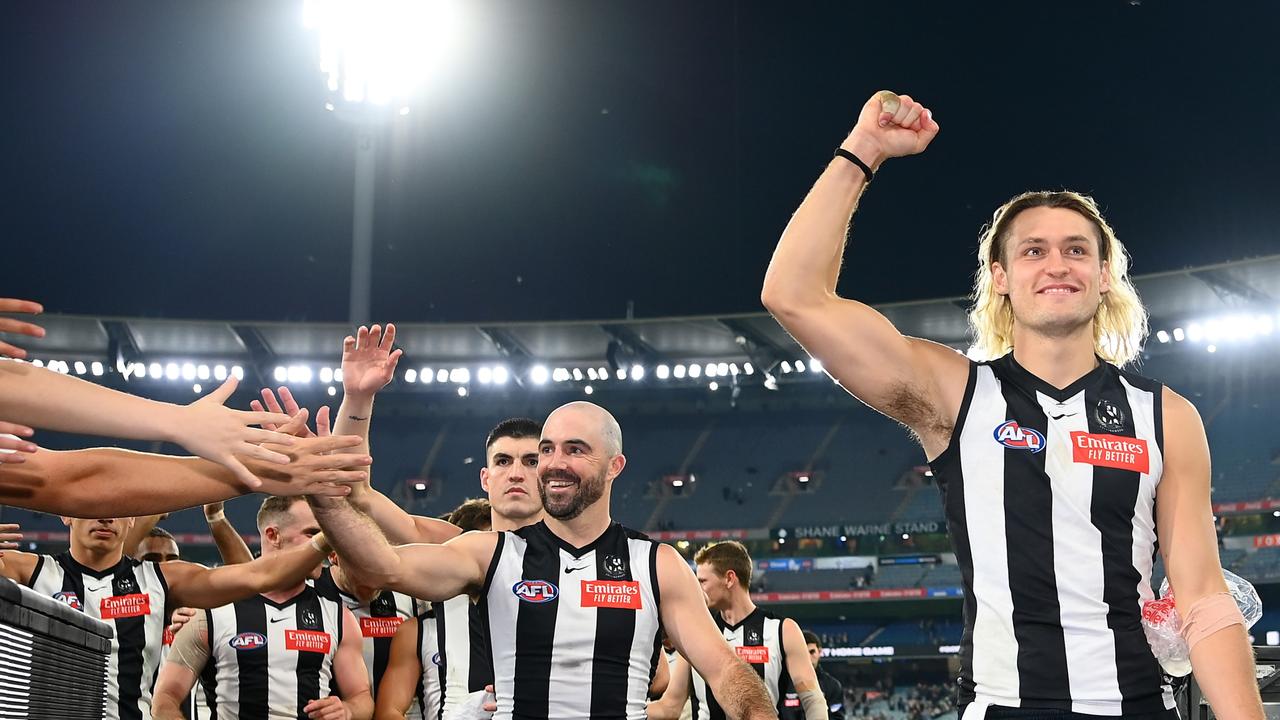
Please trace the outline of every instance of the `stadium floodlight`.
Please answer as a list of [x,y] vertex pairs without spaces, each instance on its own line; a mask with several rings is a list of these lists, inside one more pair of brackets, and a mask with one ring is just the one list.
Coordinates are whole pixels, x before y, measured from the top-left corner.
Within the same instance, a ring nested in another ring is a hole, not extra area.
[[661,380],[667,380],[670,376],[670,367],[665,364],[660,364],[655,369],[655,376]]
[[535,365],[530,372],[530,379],[534,384],[543,385],[547,383],[550,377],[550,372],[544,365]]
[[336,387],[330,385],[327,389],[327,394],[332,397],[332,396],[336,396]]
[[225,380],[228,375],[227,366],[220,364],[216,364],[213,369],[213,373],[214,379],[220,382]]
[[1204,338],[1204,328],[1198,323],[1191,323],[1187,329],[1187,338],[1192,342],[1197,342]]
[[1274,321],[1271,315],[1265,314],[1257,316],[1257,333],[1263,335],[1270,335],[1274,330]]
[[325,366],[320,369],[319,376],[320,381],[324,383],[331,383],[333,380],[333,368]]
[[599,381],[605,381],[609,379],[609,374],[607,368],[601,367],[597,370]]
[[1180,327],[1178,327],[1173,330],[1172,335],[1175,341],[1181,342],[1185,339],[1185,335],[1184,330]]
[[584,388],[584,393],[588,395],[592,395],[594,391],[592,386],[587,384]]
[[[244,371],[242,366],[236,365],[231,368],[231,375],[235,377],[238,380],[244,380]],[[340,380],[340,377],[336,377],[334,378]]]
[[707,377],[717,377],[717,365],[714,363],[707,363],[703,368],[703,374]]
[[593,367],[587,370],[588,379],[594,381],[598,379],[598,375],[596,369]]
[[492,381],[493,370],[487,366],[481,366],[477,372],[477,379],[480,384],[490,384]]
[[700,377],[702,372],[702,366],[695,363],[690,365],[688,371],[688,377],[692,379],[696,379]]
[[630,378],[634,381],[639,381],[643,379],[645,375],[645,369],[643,365],[635,364],[630,368]]
[[783,373],[790,373],[792,370],[791,365],[789,361],[785,360],[781,362],[780,368]]
[[579,368],[573,368],[572,371],[573,379],[576,381],[583,381],[584,377],[582,370]]
[[311,368],[305,365],[294,365],[287,368],[287,378],[290,383],[301,384],[307,384],[311,382],[313,375]]
[[686,369],[683,364],[679,364],[674,367],[673,374],[674,378],[679,379],[683,379],[686,374]]
[[730,369],[728,363],[722,362],[717,365],[717,374],[721,377],[725,377],[729,375],[729,371]]
[[180,369],[177,363],[170,362],[166,364],[164,373],[166,378],[170,380],[177,380],[180,375]]
[[466,397],[468,394],[468,388],[464,385],[460,385],[457,389],[457,393],[459,397]]
[[210,377],[210,369],[208,365],[202,364],[197,366],[196,373],[198,379],[203,380],[208,380]]
[[819,373],[823,372],[823,366],[820,360],[814,358],[810,358],[809,363],[809,371],[813,373]]
[[98,361],[93,361],[91,364],[90,369],[93,376],[98,377],[102,376],[104,373],[104,367],[102,363]]
[[735,376],[739,374],[739,369],[737,363],[729,363],[729,370],[730,374]]
[[133,375],[138,378],[143,379],[147,378],[147,366],[143,363],[139,362],[134,364],[132,371]]
[[[404,376],[404,380],[408,383],[412,384],[417,382],[418,376],[417,370],[411,368],[406,370]],[[323,382],[323,373],[321,378]]]
[[74,368],[77,375],[83,375],[88,372],[88,368],[86,364],[82,361],[74,361]]
[[38,358],[34,358],[29,361],[35,367],[40,368],[44,368],[44,362]]
[[743,367],[744,373],[749,376],[754,374],[754,367],[751,362],[746,362]]
[[436,381],[440,383],[448,382],[449,376],[449,372],[445,369],[442,368],[437,371],[436,376]]
[[708,386],[710,391],[714,392],[718,390],[719,384],[715,381],[711,381]]
[[355,164],[350,301],[350,318],[353,323],[365,323],[369,319],[372,279],[373,223],[377,146],[376,124],[407,115],[409,105],[442,70],[448,57],[455,54],[463,35],[463,0],[303,0],[302,25],[316,33],[319,70],[324,77],[329,94],[324,107],[343,119],[355,123]]
[[1206,349],[1209,353],[1216,353],[1217,347],[1213,344],[1209,344]]
[[764,378],[763,385],[767,390],[774,391],[778,390],[778,385],[776,377],[771,374],[766,372]]
[[493,383],[497,385],[503,385],[509,380],[509,372],[506,367],[500,365],[494,367],[492,373]]
[[276,382],[281,383],[286,382],[288,378],[288,369],[282,366],[275,366],[273,373],[273,377]]
[[1156,333],[1157,339],[1160,343],[1165,344],[1169,343],[1171,338],[1168,332],[1164,330],[1160,330]]
[[202,386],[197,383],[192,386],[194,394],[200,394],[202,391]]
[[554,382],[564,382],[570,380],[570,373],[566,368],[558,367],[553,370],[551,377]]
[[449,380],[454,383],[464,385],[470,382],[471,376],[468,368],[463,367],[461,368],[455,368],[450,371]]
[[432,383],[435,379],[435,373],[433,369],[428,367],[424,367],[419,370],[419,382],[426,384]]
[[623,380],[627,378],[627,370],[624,368],[618,368],[616,371],[616,376],[618,380]]
[[197,375],[197,368],[194,363],[186,362],[181,367],[181,375],[183,380],[190,381],[195,380]]

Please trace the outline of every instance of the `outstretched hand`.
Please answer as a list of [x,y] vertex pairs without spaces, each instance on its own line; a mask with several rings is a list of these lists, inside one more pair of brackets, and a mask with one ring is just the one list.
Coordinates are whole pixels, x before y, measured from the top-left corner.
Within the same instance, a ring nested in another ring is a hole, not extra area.
[[306,423],[309,412],[306,408],[302,409],[287,387],[281,385],[278,389],[279,396],[269,388],[264,388],[260,391],[262,400],[253,400],[250,404],[251,409],[258,412],[282,413],[291,417],[290,421],[282,425],[264,424],[263,428],[299,437],[326,437],[330,435],[331,427],[330,410],[328,406],[322,406],[316,415],[316,430],[312,431]]
[[379,324],[370,327],[361,326],[354,337],[349,336],[344,339],[342,361],[342,378],[344,394],[356,396],[372,396],[393,380],[398,361],[404,352],[400,349],[393,349],[396,332],[394,324],[388,323],[384,330]]
[[[906,156],[920,153],[933,141],[940,129],[930,110],[907,95],[899,95],[885,89],[873,95],[862,107],[856,126],[843,146],[874,166],[886,158]],[[870,151],[875,153],[875,157],[861,157]]]
[[[45,336],[45,329],[35,324],[11,318],[0,317],[0,333],[20,334],[38,338]],[[31,301],[7,298],[0,298],[0,313],[41,314],[44,308],[38,303]],[[0,340],[0,356],[22,359],[28,355],[25,350]]]
[[290,462],[287,455],[261,445],[267,443],[287,447],[293,444],[296,439],[287,435],[249,426],[263,424],[283,424],[291,419],[284,413],[239,411],[223,406],[237,387],[239,381],[231,375],[219,388],[183,408],[173,428],[173,440],[191,452],[230,469],[246,487],[257,490],[261,485],[260,480],[246,468],[239,456],[256,459],[268,463],[284,464]]

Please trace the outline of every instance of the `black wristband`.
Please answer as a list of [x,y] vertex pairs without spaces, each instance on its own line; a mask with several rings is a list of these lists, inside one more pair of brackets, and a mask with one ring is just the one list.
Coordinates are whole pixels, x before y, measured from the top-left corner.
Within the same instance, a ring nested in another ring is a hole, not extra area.
[[852,153],[842,148],[837,148],[834,154],[837,157],[844,158],[859,168],[864,174],[866,183],[870,183],[874,178],[874,173],[867,164]]

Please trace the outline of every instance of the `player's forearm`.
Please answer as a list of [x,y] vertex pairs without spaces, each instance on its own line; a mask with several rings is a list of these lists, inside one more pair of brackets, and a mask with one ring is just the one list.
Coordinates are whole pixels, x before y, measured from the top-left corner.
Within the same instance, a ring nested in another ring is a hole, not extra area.
[[360,584],[381,588],[388,587],[399,569],[399,557],[378,527],[370,518],[354,508],[345,499],[308,497],[308,501],[318,522],[325,533],[325,537],[342,558],[345,572]]
[[[353,394],[344,391],[344,397],[338,411],[336,420],[332,430],[334,435],[348,435],[361,437],[363,442],[351,451],[369,454],[369,435],[373,410],[374,394],[362,395]],[[353,492],[358,489],[353,486]],[[367,487],[368,483],[362,484]]]
[[776,709],[760,677],[744,662],[736,659],[721,666],[714,679],[707,678],[713,695],[720,700],[728,716],[734,720],[761,720],[769,718],[777,718]]
[[1255,663],[1244,626],[1231,625],[1208,636],[1195,645],[1190,655],[1194,674],[1216,717],[1226,720],[1256,720],[1264,717],[1257,683],[1255,679]]
[[131,439],[172,440],[180,407],[123,393],[70,376],[20,363],[3,363],[0,367],[0,418],[44,429]]
[[375,704],[373,716],[373,720],[404,720],[412,700],[411,696],[406,699],[399,696],[400,694],[387,687],[385,678],[379,691]]
[[265,555],[247,564],[227,567],[228,571],[253,568],[249,575],[252,580],[249,594],[259,594],[292,587],[306,579],[328,554],[328,549],[323,546],[323,540],[318,537],[312,541],[271,555]]
[[[794,215],[782,235],[767,272],[761,299],[771,311],[777,312],[794,306],[820,302],[835,293],[851,217],[866,184],[862,171],[843,158],[835,158],[828,165]],[[875,168],[881,160],[873,147],[852,134],[842,146]]]
[[154,694],[151,707],[151,715],[154,720],[185,720],[185,716],[181,709],[181,699],[174,697],[167,693],[159,692]]
[[348,698],[344,697],[343,702],[351,716],[351,720],[372,720],[374,711],[374,702],[369,691],[367,689]]
[[200,459],[158,455],[111,448],[96,448],[76,451],[54,451],[41,449],[29,456],[27,463],[0,465],[0,503],[55,514],[83,518],[121,517],[162,513],[239,496],[242,492],[233,475],[220,466]]
[[126,534],[123,547],[123,554],[129,557],[135,557],[142,542],[164,516],[164,514],[154,514],[135,517],[134,525]]
[[217,547],[225,565],[233,565],[251,562],[253,557],[248,545],[227,519],[223,517],[209,522],[209,526]]
[[678,704],[673,700],[666,697],[661,698],[661,699],[649,702],[646,707],[646,713],[648,720],[678,720],[681,714],[683,703]]

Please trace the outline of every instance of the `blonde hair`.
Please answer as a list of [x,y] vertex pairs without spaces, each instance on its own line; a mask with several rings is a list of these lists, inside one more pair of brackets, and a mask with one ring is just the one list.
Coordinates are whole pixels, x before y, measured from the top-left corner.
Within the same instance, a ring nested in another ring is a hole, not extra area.
[[1007,202],[995,211],[991,222],[982,232],[978,249],[978,263],[968,320],[974,336],[974,352],[984,360],[1004,355],[1012,349],[1014,316],[1009,297],[998,293],[993,288],[992,263],[1005,263],[1004,254],[1010,228],[1016,216],[1025,210],[1038,207],[1069,209],[1088,219],[1098,231],[1100,256],[1110,282],[1110,289],[1105,293],[1093,319],[1094,351],[1102,358],[1118,366],[1124,366],[1137,358],[1148,332],[1147,313],[1128,274],[1129,256],[1091,197],[1070,191],[1035,191],[1021,194]]

